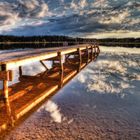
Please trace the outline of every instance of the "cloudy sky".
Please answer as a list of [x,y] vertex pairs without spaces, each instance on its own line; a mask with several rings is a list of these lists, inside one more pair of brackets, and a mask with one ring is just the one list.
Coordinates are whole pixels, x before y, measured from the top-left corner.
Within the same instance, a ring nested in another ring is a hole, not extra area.
[[113,37],[140,37],[140,0],[0,0],[0,34],[7,35],[5,34],[16,35],[23,35],[27,36],[36,35],[65,35],[83,37],[94,37],[98,38]]

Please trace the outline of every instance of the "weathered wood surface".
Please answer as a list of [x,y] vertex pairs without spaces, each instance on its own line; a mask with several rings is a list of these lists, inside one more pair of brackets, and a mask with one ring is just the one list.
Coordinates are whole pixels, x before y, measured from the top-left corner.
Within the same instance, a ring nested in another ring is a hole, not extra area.
[[13,77],[13,74],[11,70],[7,70],[9,71],[1,71],[0,74],[0,80],[3,80],[12,81]]
[[57,57],[57,53],[58,51],[61,52],[62,55],[74,52],[78,49],[76,48],[80,48],[80,50],[84,50],[88,44],[85,44],[81,45],[77,45],[65,47],[54,48],[38,49],[32,49],[21,51],[22,50],[3,53],[0,54],[0,65],[5,64],[6,64],[8,69],[9,69],[16,65],[16,66],[20,66],[28,63],[33,62],[39,61],[45,59],[49,59],[53,57]]

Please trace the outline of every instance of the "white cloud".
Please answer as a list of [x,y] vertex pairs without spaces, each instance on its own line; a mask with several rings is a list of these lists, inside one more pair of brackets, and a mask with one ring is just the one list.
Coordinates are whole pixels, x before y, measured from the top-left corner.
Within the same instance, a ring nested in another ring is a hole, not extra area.
[[49,11],[48,5],[43,1],[35,0],[29,0],[31,1],[25,0],[19,0],[17,4],[17,9],[16,9],[19,13],[21,16],[30,17],[38,18],[46,16],[48,11]]
[[14,27],[19,20],[20,22],[20,19],[19,14],[14,11],[13,9],[15,5],[10,6],[12,5],[6,2],[2,2],[4,3],[0,3],[0,31],[4,30],[8,30],[12,28],[10,27]]
[[86,7],[88,4],[86,0],[82,0],[79,2],[79,6],[82,8]]
[[[49,15],[49,10],[48,6],[44,1],[34,0],[29,0],[31,1],[25,0],[18,0],[14,3],[15,2],[11,3],[5,2],[0,2],[0,32],[8,31],[19,26],[23,26],[24,25],[24,21],[26,21],[26,19],[30,19],[30,22],[33,18],[33,20],[37,18],[42,18],[48,15]],[[31,23],[33,23],[32,21]],[[29,23],[28,24],[29,26]]]
[[140,26],[140,18],[135,18],[137,19],[134,18],[130,20],[129,25],[139,24]]
[[73,1],[75,0],[72,0],[71,5],[70,3],[70,8],[74,9],[75,10],[79,9],[78,8],[78,5]]
[[41,5],[41,10],[37,15],[37,17],[45,17],[46,16],[48,11],[49,11],[48,5],[44,3]]
[[92,33],[82,36],[88,38],[124,38],[127,37],[125,38],[131,37],[135,37],[136,38],[140,37],[140,31],[126,31],[120,30],[116,31],[115,29],[115,31],[105,32],[106,31],[102,32]]
[[131,16],[130,15],[130,11],[128,10],[124,10],[126,11],[119,11],[114,14],[111,14],[101,19],[99,22],[103,24],[121,24],[121,23],[126,21],[127,17]]
[[110,7],[109,2],[108,0],[95,0],[91,5],[93,6],[91,7],[98,8],[105,8]]
[[79,3],[75,2],[75,0],[72,0],[71,5],[70,3],[70,8],[75,9],[73,10],[81,12],[82,9],[83,11],[85,7],[88,6],[88,2],[85,0],[80,0]]

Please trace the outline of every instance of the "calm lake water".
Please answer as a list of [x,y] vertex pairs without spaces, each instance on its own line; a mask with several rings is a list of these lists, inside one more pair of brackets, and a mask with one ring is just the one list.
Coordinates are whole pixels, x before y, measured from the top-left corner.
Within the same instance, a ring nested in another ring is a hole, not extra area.
[[[137,54],[129,53],[133,51],[131,50],[122,53],[117,50],[114,52],[111,51],[102,52],[96,62],[91,63],[83,70],[70,82],[62,89],[56,94],[44,103],[37,111],[33,113],[24,121],[19,124],[2,139],[9,140],[32,140],[30,139],[39,140],[140,140],[140,57],[139,53]],[[30,71],[31,75],[44,70],[40,67],[32,66],[29,71],[25,66],[24,72]],[[104,51],[107,49],[103,48]],[[136,51],[140,51],[139,49]]]

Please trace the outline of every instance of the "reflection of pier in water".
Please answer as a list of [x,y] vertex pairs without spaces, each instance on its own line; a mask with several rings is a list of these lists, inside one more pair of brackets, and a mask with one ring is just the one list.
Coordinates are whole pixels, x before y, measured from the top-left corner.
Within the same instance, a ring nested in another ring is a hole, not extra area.
[[[0,95],[0,131],[7,128],[8,125],[14,125],[15,121],[21,117],[42,101],[47,97],[51,95],[57,91],[67,83],[71,79],[82,69],[89,63],[97,58],[97,57],[100,52],[98,45],[91,45],[86,44],[82,45],[75,46],[50,49],[43,49],[35,50],[23,51],[16,52],[16,56],[13,51],[13,53],[9,53],[9,58],[2,56],[2,59],[0,55],[0,64],[1,68],[0,75],[0,80],[3,81],[3,90],[1,90]],[[45,71],[34,76],[23,75],[22,66],[28,64],[32,62],[36,62],[39,61],[45,69]],[[11,69],[15,67],[19,67],[19,83],[14,84],[8,87],[8,81],[13,81],[13,72]],[[46,61],[52,61],[52,68],[48,69],[48,68],[45,64]]]

